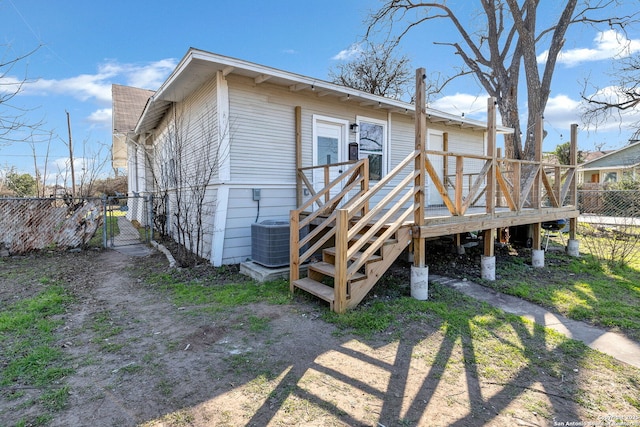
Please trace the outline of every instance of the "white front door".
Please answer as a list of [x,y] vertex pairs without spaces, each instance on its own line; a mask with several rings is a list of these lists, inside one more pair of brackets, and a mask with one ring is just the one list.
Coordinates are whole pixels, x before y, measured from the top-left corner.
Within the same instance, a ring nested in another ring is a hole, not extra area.
[[[341,120],[318,116],[314,116],[314,133],[313,164],[316,166],[340,163],[344,161],[348,140],[347,136],[348,122]],[[318,191],[325,187],[325,181],[324,168],[318,168],[314,170],[313,179],[314,189]],[[329,182],[332,182],[346,168],[344,167],[329,167]],[[340,191],[340,188],[336,188],[332,195]]]

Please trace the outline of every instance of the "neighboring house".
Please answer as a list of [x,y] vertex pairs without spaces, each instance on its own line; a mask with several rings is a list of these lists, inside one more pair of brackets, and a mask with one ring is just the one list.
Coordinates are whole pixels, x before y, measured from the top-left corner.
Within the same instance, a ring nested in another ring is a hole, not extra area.
[[112,87],[112,122],[113,127],[112,140],[112,164],[113,168],[127,168],[127,138],[132,138],[135,136],[133,132],[141,113],[150,97],[154,94],[154,91],[113,84]]
[[599,156],[584,163],[580,164],[578,169],[579,183],[584,184],[603,184],[619,182],[626,176],[632,179],[638,179],[640,168],[640,142],[636,142],[625,146],[617,150],[606,152]]
[[[155,93],[114,85],[114,136],[119,131],[118,144],[125,140],[128,148],[129,191],[143,194],[174,190],[181,185],[176,176],[185,175],[185,182],[206,176],[208,183],[205,199],[211,202],[203,219],[207,232],[203,238],[203,254],[215,265],[243,262],[251,257],[251,224],[265,220],[288,220],[290,210],[297,208],[302,199],[307,199],[314,190],[297,190],[296,168],[344,162],[351,158],[369,158],[369,179],[373,184],[413,151],[415,146],[414,105],[378,96],[308,77],[191,48],[170,76]],[[428,149],[482,155],[486,154],[487,128],[485,123],[428,109],[426,143]],[[116,129],[124,112],[129,110],[131,118],[140,113],[140,104],[123,102],[134,96],[146,96],[148,100],[134,127],[127,121]],[[443,197],[431,183],[427,185],[427,202],[429,206],[443,207]],[[325,177],[320,169],[308,176],[316,192],[324,187]],[[439,176],[445,174],[449,164],[441,159],[434,159]],[[326,169],[330,180],[342,172],[341,168]],[[498,127],[498,132],[510,132],[507,128]],[[450,169],[455,170],[454,157]]]

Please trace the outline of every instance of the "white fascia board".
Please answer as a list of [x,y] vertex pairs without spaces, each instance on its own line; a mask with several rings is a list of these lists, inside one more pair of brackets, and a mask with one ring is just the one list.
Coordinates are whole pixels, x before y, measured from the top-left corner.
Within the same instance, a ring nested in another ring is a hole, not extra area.
[[578,169],[584,171],[596,171],[617,170],[623,170],[632,169],[638,167],[640,163],[635,163],[637,164],[629,165],[608,166],[604,167],[588,167],[586,168],[579,166]]

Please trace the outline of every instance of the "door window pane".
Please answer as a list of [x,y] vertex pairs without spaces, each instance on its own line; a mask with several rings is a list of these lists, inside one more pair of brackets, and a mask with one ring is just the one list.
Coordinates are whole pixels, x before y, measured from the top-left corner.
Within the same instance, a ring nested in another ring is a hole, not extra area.
[[369,179],[375,181],[380,180],[384,173],[384,158],[383,160],[385,137],[385,127],[383,124],[361,121],[359,125],[359,144],[360,158],[369,157]]
[[318,165],[323,165],[330,164],[338,162],[338,138],[323,137],[319,136],[317,141],[318,153],[318,157],[317,161]]

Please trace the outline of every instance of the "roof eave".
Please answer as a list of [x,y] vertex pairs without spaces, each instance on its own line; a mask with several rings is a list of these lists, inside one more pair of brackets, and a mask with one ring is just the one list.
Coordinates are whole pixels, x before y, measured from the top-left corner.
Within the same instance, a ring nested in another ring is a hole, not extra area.
[[[254,78],[258,84],[268,80],[275,80],[284,85],[288,85],[291,91],[310,90],[315,91],[319,94],[334,94],[342,100],[358,101],[360,105],[386,109],[393,112],[411,114],[415,114],[415,106],[409,103],[363,92],[359,90],[343,86],[317,79],[265,66],[192,48],[190,48],[171,74],[150,99],[146,105],[135,129],[135,133],[148,132],[156,127],[162,115],[178,97],[185,97],[189,92],[179,93],[176,86],[189,70],[195,67],[194,62],[199,61],[212,65],[214,69],[218,69],[226,75],[242,70],[246,74]],[[426,111],[431,117],[430,122],[439,122],[477,130],[487,130],[486,122],[464,118],[427,107]],[[512,127],[496,126],[497,133],[508,134],[514,133]],[[192,76],[204,80],[211,77],[201,74]]]

